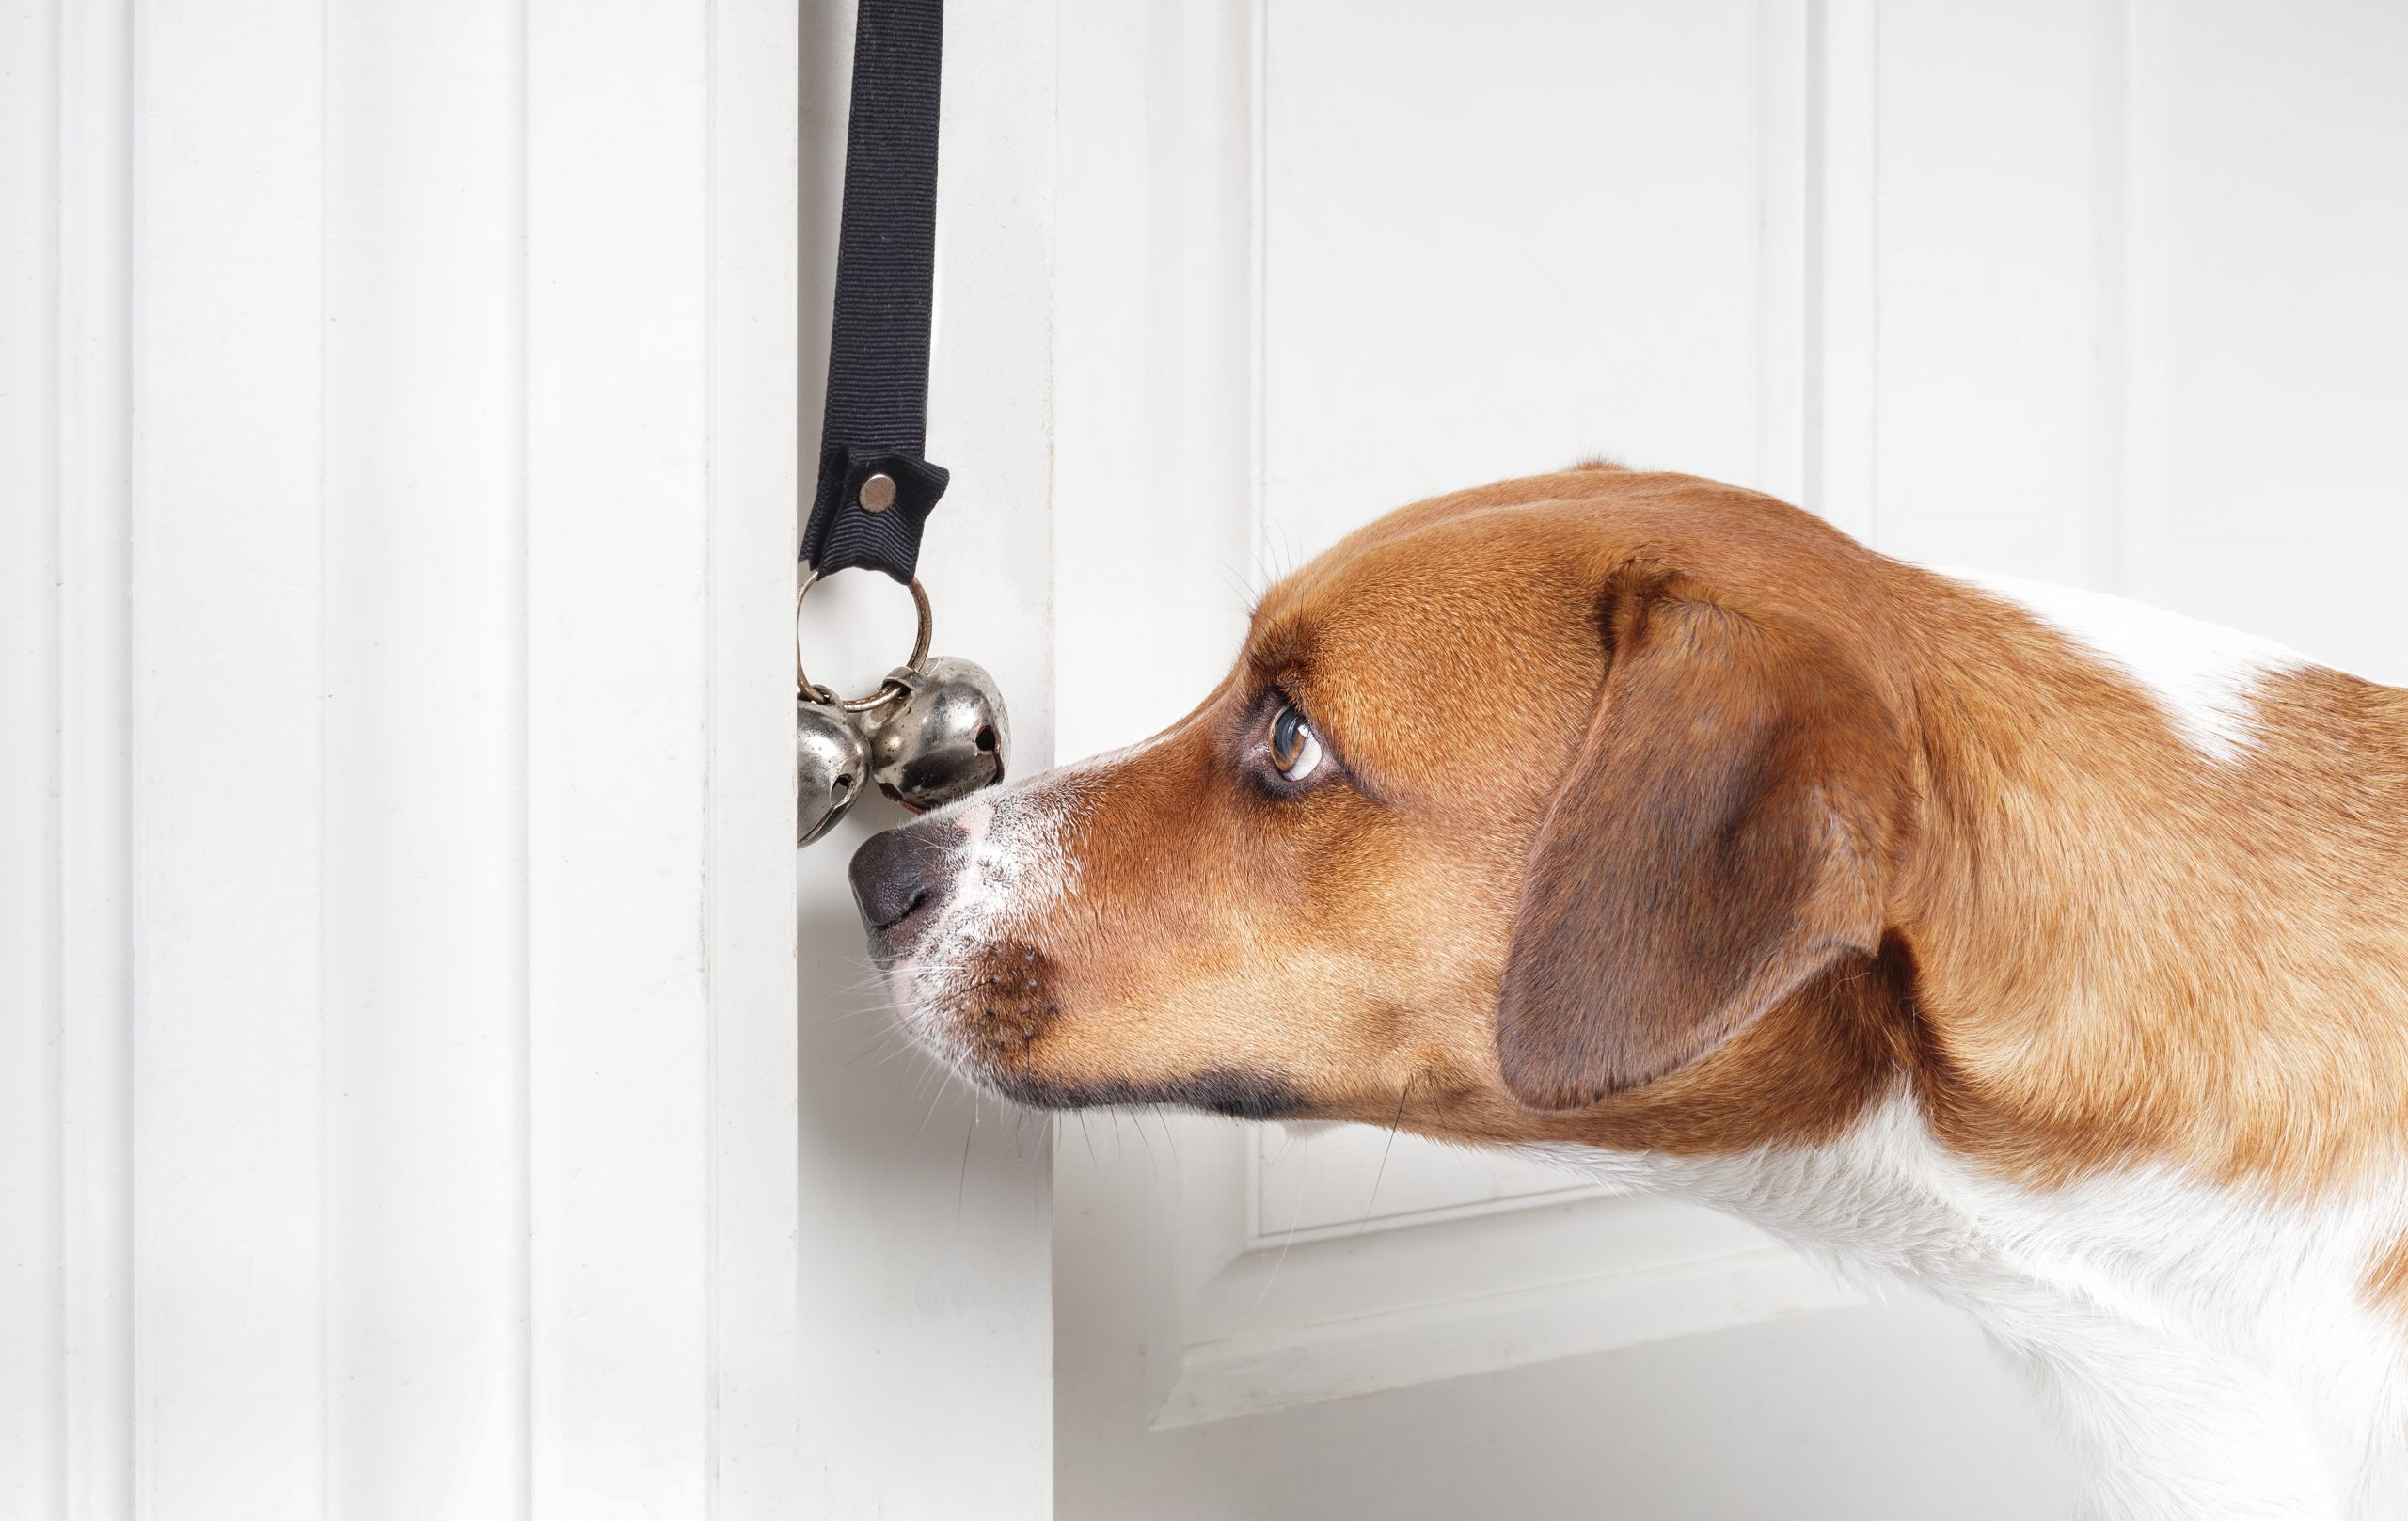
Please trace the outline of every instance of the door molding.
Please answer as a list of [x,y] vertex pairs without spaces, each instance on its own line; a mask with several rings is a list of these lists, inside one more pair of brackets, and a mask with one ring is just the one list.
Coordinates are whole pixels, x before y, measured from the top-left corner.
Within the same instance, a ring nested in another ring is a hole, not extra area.
[[1,547],[29,596],[0,594],[10,797],[0,816],[0,985],[32,994],[0,1022],[0,1196],[8,1199],[0,1388],[0,1512],[88,1519],[158,1513],[792,1513],[799,1486],[789,608],[794,526],[795,8],[764,0],[373,8],[282,0],[242,8],[49,2],[0,19],[13,78],[0,150]]

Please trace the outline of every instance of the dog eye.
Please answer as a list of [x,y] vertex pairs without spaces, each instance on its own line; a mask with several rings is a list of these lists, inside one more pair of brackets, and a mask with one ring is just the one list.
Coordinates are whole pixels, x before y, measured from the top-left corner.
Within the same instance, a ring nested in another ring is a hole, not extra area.
[[1323,757],[1323,746],[1309,724],[1294,707],[1283,704],[1272,719],[1269,734],[1271,758],[1279,774],[1290,783],[1301,783],[1308,779],[1319,767]]

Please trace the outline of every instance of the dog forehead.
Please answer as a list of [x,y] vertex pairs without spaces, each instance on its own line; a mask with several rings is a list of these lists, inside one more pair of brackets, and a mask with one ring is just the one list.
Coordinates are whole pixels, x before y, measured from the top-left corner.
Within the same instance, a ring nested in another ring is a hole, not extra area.
[[1583,622],[1593,597],[1571,563],[1565,515],[1529,507],[1419,520],[1401,512],[1346,538],[1275,586],[1264,598],[1257,624],[1259,644],[1310,654],[1314,659],[1375,658],[1403,642],[1424,658],[1445,659],[1454,651],[1481,651],[1482,644],[1528,643],[1528,636]]
[[1527,756],[1543,768],[1575,739],[1604,670],[1596,590],[1581,558],[1545,513],[1517,511],[1423,522],[1402,532],[1345,541],[1280,585],[1264,601],[1253,639],[1256,662],[1297,680],[1313,713],[1349,746],[1349,753],[1396,778],[1434,763],[1457,769],[1468,743],[1508,767]]
[[1408,506],[1359,529],[1270,591],[1257,614],[1248,657],[1259,679],[1296,675],[1308,706],[1348,747],[1348,754],[1409,779],[1431,769],[1434,755],[1458,766],[1465,741],[1479,744],[1500,782],[1551,778],[1591,714],[1609,659],[1605,624],[1611,584],[1636,566],[1679,572],[1738,606],[1818,627],[1857,647],[1874,631],[1878,560],[1808,513],[1753,493],[1686,477],[1586,470],[1513,482]]

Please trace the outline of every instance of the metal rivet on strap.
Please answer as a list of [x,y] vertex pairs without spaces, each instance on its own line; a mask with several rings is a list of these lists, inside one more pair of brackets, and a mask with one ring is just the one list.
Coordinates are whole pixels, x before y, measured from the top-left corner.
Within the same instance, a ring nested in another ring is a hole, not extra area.
[[895,481],[889,475],[879,472],[870,474],[862,483],[859,492],[859,500],[863,509],[874,514],[883,512],[895,502],[896,492]]

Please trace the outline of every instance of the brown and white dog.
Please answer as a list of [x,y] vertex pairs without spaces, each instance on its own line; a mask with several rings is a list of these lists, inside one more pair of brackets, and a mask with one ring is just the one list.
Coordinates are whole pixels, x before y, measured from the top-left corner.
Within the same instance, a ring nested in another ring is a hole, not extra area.
[[1797,508],[1696,478],[1587,467],[1412,505],[1352,535],[1264,597],[1233,673],[1188,717],[1147,743],[975,799],[867,842],[851,867],[875,953],[913,1036],[974,1082],[1035,1106],[1177,1103],[1236,1116],[1354,1120],[1555,1156],[1609,1180],[1702,1199],[1856,1267],[1903,1276],[1966,1308],[2054,1388],[2093,1456],[2099,1513],[2150,1518],[2408,1516],[2408,692],[2366,683],[2241,635],[2094,594],[1950,578],[1878,556]]

